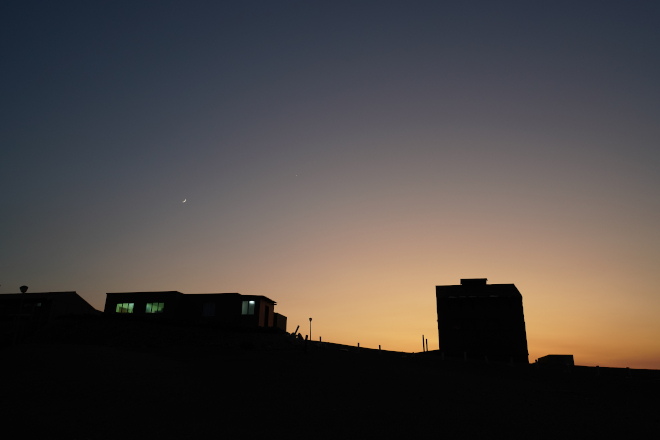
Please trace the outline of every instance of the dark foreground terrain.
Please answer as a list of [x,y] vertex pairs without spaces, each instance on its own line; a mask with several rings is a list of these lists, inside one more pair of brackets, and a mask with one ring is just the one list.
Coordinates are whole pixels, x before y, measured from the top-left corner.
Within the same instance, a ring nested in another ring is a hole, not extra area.
[[[2,438],[57,438],[80,439],[160,438],[165,439],[202,438],[372,438],[655,438],[660,430],[660,378],[655,371],[627,376],[622,369],[618,372],[577,367],[569,371],[456,360],[443,360],[432,354],[409,356],[310,344],[306,353],[303,345],[285,334],[235,334],[194,328],[161,330],[153,324],[105,323],[101,331],[98,323],[77,323],[62,325],[46,334],[17,346],[0,348],[2,380]],[[166,335],[185,335],[178,339]]]

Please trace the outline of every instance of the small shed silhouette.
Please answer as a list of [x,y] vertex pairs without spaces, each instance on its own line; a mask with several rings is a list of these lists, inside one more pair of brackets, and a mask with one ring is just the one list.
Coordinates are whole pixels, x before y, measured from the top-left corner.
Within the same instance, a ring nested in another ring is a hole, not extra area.
[[537,362],[540,364],[566,365],[574,366],[574,360],[573,355],[547,355],[537,359]]

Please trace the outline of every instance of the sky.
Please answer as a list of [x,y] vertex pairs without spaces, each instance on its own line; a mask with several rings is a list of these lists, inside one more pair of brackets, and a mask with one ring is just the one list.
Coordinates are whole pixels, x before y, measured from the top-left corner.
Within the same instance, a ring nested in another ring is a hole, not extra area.
[[0,293],[14,293],[27,284],[32,292],[73,290],[102,311],[106,292],[177,290],[186,293],[234,292],[266,296],[278,302],[275,311],[288,317],[288,329],[308,334],[312,316],[312,339],[402,351],[419,351],[423,334],[432,350],[438,348],[435,286],[459,284],[461,278],[488,278],[488,283],[514,283],[522,293],[530,360],[549,354],[574,354],[576,364],[660,369],[660,50],[660,3],[652,1],[493,2],[489,1],[299,1],[154,2],[132,1],[85,2],[4,1],[0,12]]

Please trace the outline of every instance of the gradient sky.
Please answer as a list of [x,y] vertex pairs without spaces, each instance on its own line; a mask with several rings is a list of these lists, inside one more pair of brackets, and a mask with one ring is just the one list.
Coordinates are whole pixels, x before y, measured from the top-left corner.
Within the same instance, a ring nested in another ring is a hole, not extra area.
[[514,283],[522,293],[531,361],[546,354],[573,354],[577,364],[660,369],[660,5],[657,1],[447,2],[378,1],[222,2],[32,2],[25,0],[0,4],[0,293],[17,292],[24,283],[32,292],[74,290],[102,311],[106,292],[176,290],[186,293],[234,292],[268,296],[279,303],[275,310],[287,316],[289,332],[299,325],[306,335],[311,315],[314,339],[395,350],[420,351],[421,334],[437,349],[435,285],[459,284],[460,278],[487,277],[490,283]]

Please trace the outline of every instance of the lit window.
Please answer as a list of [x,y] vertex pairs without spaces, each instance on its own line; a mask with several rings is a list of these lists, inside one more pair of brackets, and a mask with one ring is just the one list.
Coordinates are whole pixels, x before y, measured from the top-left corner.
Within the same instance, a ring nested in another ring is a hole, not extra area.
[[243,301],[242,304],[242,314],[245,315],[254,315],[255,301]]
[[117,304],[116,313],[133,313],[134,303],[120,303],[122,304]]
[[146,308],[146,313],[163,313],[164,305],[164,303],[147,303]]

